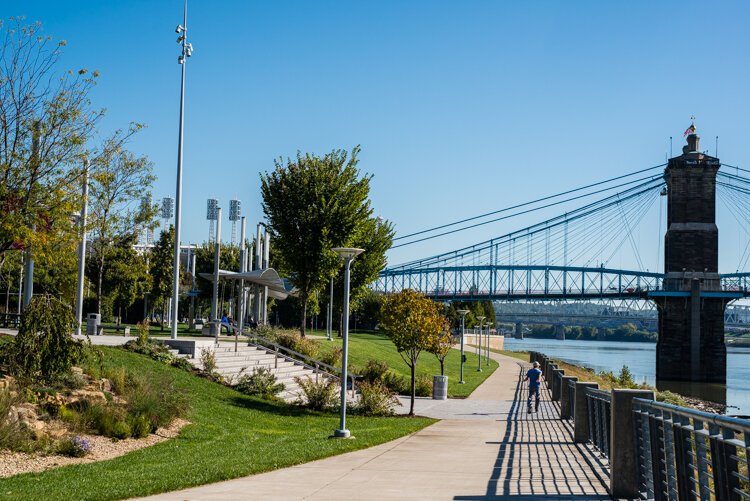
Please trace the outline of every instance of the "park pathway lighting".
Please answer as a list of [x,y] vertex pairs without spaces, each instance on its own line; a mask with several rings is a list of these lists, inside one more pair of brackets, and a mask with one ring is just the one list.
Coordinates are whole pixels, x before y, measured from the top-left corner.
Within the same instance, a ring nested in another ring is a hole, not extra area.
[[456,311],[461,315],[461,330],[460,349],[461,353],[460,372],[460,384],[465,384],[464,377],[464,367],[465,359],[464,348],[465,326],[465,318],[469,311],[464,309]]
[[487,316],[477,316],[477,320],[479,320],[479,335],[477,340],[478,342],[477,344],[479,348],[478,355],[478,367],[477,371],[480,372],[482,371],[481,364],[482,332],[483,321]]
[[172,314],[171,339],[177,339],[178,321],[178,309],[180,278],[180,249],[181,227],[182,181],[183,155],[184,117],[184,105],[186,61],[192,54],[192,46],[187,40],[187,0],[184,0],[184,11],[183,24],[177,26],[176,31],[179,35],[176,43],[181,44],[181,53],[177,60],[181,67],[181,81],[180,102],[177,169],[175,212],[175,235],[173,269]]
[[351,438],[350,432],[346,428],[346,402],[347,380],[348,344],[349,291],[350,285],[350,266],[353,259],[364,251],[364,249],[354,248],[332,248],[343,260],[345,268],[344,273],[344,294],[343,299],[342,336],[343,340],[342,353],[340,419],[340,428],[334,431],[333,438]]
[[86,231],[88,204],[89,176],[89,161],[85,158],[84,163],[83,186],[82,191],[83,201],[83,205],[80,216],[78,221],[81,229],[81,240],[79,244],[79,255],[76,297],[76,334],[80,336],[82,325],[83,299],[86,251],[86,243],[87,235]]

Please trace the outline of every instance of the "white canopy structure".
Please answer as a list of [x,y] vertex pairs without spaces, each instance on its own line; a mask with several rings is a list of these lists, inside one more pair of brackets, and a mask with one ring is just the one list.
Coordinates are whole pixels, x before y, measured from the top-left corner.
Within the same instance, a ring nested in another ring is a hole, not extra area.
[[[268,287],[269,296],[280,300],[284,300],[289,296],[297,296],[297,290],[288,286],[288,282],[281,278],[275,270],[271,268],[242,272],[238,272],[219,269],[219,279],[238,280],[244,280],[247,282]],[[201,277],[212,282],[214,278],[214,273],[198,273]]]

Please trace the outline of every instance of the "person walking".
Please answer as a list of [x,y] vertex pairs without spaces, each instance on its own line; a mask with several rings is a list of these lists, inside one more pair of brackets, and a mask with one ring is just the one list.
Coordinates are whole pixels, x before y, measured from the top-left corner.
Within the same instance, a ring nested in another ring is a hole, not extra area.
[[532,397],[535,397],[535,411],[538,413],[540,401],[540,388],[542,377],[542,371],[539,369],[540,365],[537,361],[534,361],[531,368],[524,377],[524,381],[528,381],[528,396],[527,405],[528,413],[532,413]]

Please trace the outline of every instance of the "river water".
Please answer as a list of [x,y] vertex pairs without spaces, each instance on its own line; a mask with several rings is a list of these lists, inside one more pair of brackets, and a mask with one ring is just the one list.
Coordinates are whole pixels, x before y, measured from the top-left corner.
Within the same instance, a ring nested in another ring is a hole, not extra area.
[[[505,338],[505,349],[513,351],[537,351],[573,364],[588,367],[598,371],[611,371],[618,374],[623,365],[627,365],[637,382],[645,381],[651,385],[655,385],[656,343],[650,343],[567,340],[563,341],[542,339],[523,339]],[[727,415],[750,415],[750,348],[744,347],[728,346],[727,351],[727,382],[726,391]],[[724,400],[723,396],[724,388],[717,385],[710,385],[703,396],[707,399],[720,402]]]

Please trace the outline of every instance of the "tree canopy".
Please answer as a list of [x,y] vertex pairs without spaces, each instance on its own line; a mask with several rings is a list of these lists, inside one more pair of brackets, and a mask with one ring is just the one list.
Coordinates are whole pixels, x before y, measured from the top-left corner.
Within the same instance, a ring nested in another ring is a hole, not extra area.
[[402,358],[411,370],[411,403],[409,415],[414,415],[414,405],[416,374],[415,369],[420,354],[424,351],[428,351],[435,346],[438,337],[444,332],[446,320],[442,312],[442,306],[426,297],[422,293],[407,289],[398,293],[392,294],[387,297],[381,311],[381,327],[393,342]]
[[350,155],[346,150],[335,150],[321,157],[308,153],[286,161],[280,159],[275,162],[275,170],[261,175],[263,208],[275,246],[280,271],[286,274],[299,291],[299,298],[303,305],[300,316],[300,332],[304,335],[307,303],[314,293],[324,287],[341,266],[341,259],[331,249],[335,247],[350,246],[354,243],[357,231],[372,214],[369,198],[370,175],[361,175],[357,167],[360,148],[355,146]]

